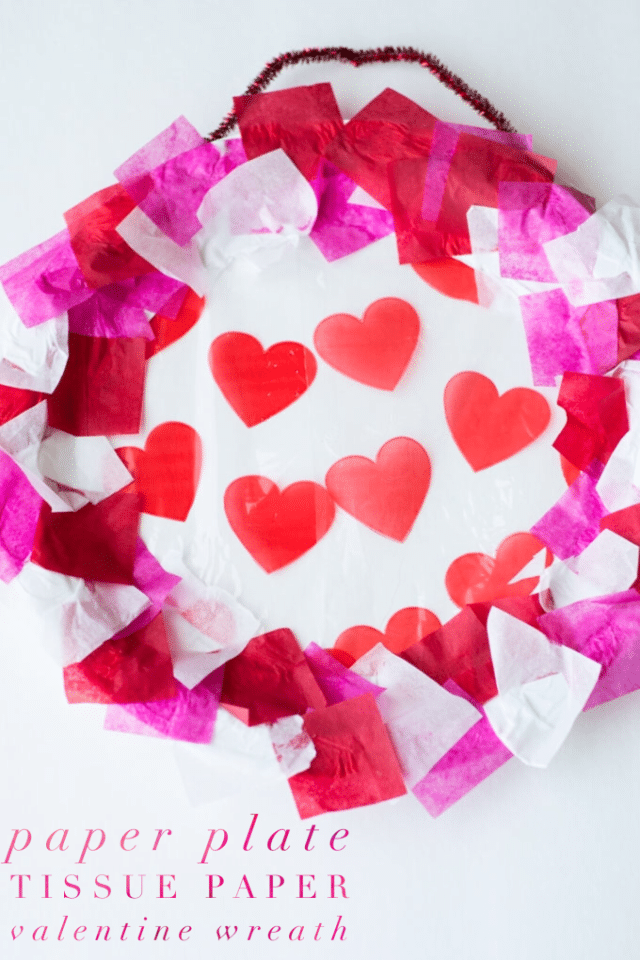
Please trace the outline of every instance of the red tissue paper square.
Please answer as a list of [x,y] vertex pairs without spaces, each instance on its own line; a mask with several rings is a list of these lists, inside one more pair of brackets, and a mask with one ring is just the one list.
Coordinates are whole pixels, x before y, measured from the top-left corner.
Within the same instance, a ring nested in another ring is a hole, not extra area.
[[640,504],[635,504],[617,511],[612,512],[601,518],[599,522],[600,530],[608,529],[627,540],[640,546]]
[[34,391],[2,385],[0,385],[0,424],[7,423],[46,398],[46,394],[40,393]]
[[640,293],[617,299],[618,319],[618,358],[619,363],[634,356],[640,349]]
[[158,614],[148,625],[124,638],[108,640],[82,661],[64,668],[64,685],[68,703],[135,703],[169,699],[176,696],[176,686],[162,613]]
[[125,488],[96,504],[89,504],[74,512],[53,512],[48,504],[42,503],[31,559],[35,564],[52,571],[89,580],[134,585],[133,570],[139,520],[139,495]]
[[65,213],[65,220],[69,230],[71,246],[85,278],[92,287],[97,288],[156,271],[154,267],[138,255],[117,232],[116,228],[137,205],[120,184],[114,184],[92,195]]
[[537,627],[537,619],[544,612],[536,596],[507,596],[491,602],[474,603],[464,607],[459,613],[441,627],[401,653],[401,657],[442,685],[450,679],[478,703],[483,703],[498,694],[486,627],[491,606],[495,606],[531,626]]
[[316,174],[320,158],[325,147],[342,128],[342,118],[330,84],[323,83],[314,85],[266,93],[256,96],[242,96],[234,98],[234,106],[239,119],[239,126],[247,158],[252,159],[277,149],[281,148],[307,179],[312,179]]
[[467,606],[444,625],[401,653],[401,657],[441,685],[450,678],[481,704],[497,695],[497,690],[485,622],[471,607]]
[[399,159],[428,157],[437,120],[434,116],[407,98],[388,87],[351,119],[325,149],[326,157],[387,209],[391,209],[391,196],[388,174],[388,164]]
[[396,755],[372,694],[369,693],[319,710],[311,711],[304,716],[304,730],[314,742],[317,753],[308,770],[295,775],[288,780],[300,817],[303,819],[323,813],[368,805],[403,795],[407,792]]
[[248,725],[253,726],[265,722],[272,723],[281,717],[304,713],[309,709],[325,707],[326,700],[293,633],[288,628],[281,628],[251,639],[241,654],[226,663],[221,698],[221,705],[248,710]]
[[587,469],[594,460],[605,465],[613,451],[629,428],[623,379],[571,372],[566,372],[563,376],[557,404],[567,412],[567,423],[552,445],[571,463],[581,470]]
[[69,333],[69,358],[60,382],[48,401],[49,425],[76,436],[93,436],[123,434],[137,434],[140,430],[144,389],[146,340],[139,338],[113,338],[91,337]]

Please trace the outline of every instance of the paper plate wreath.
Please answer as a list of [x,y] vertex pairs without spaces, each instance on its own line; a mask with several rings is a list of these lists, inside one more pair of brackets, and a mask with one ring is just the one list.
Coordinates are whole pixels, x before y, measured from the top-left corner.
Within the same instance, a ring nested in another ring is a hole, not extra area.
[[67,211],[62,232],[1,268],[0,383],[0,570],[5,608],[61,662],[68,702],[107,704],[107,729],[173,739],[188,793],[197,801],[225,796],[261,778],[286,777],[301,817],[374,803],[411,792],[436,817],[513,756],[538,767],[549,763],[580,712],[640,687],[640,473],[640,209],[624,197],[597,210],[593,199],[554,181],[555,165],[497,115],[482,109],[498,130],[447,123],[388,88],[345,124],[328,83],[236,98],[241,137],[214,144],[181,118],[116,170],[116,182]]

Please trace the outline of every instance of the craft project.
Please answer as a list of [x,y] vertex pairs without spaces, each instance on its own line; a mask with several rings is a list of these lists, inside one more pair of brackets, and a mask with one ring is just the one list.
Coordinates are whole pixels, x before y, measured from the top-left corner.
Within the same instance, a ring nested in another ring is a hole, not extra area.
[[[581,711],[640,687],[638,558],[640,531],[640,216],[632,202],[617,200],[597,211],[593,199],[555,181],[555,162],[536,153],[484,100],[428,58],[422,58],[498,129],[449,124],[389,89],[345,122],[328,83],[264,93],[269,69],[250,95],[235,99],[241,137],[211,142],[181,117],[116,170],[117,181],[65,213],[66,229],[0,268],[0,603],[61,665],[68,702],[106,704],[109,731],[172,739],[188,795],[197,802],[229,795],[264,777],[287,780],[301,818],[383,801],[411,792],[436,817],[511,758],[544,767],[561,747]],[[377,59],[417,59],[405,51],[378,51]]]

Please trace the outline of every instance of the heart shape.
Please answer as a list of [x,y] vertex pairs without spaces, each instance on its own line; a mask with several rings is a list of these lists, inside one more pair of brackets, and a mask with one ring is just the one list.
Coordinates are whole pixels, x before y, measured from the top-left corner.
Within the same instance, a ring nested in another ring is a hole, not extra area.
[[270,418],[291,404],[303,394],[315,378],[317,367],[314,355],[302,344],[295,342],[276,343],[265,351],[257,339],[247,334],[238,332],[227,332],[214,340],[209,351],[209,363],[214,378],[229,404],[249,428]]
[[428,284],[447,296],[471,302],[478,303],[478,293],[474,269],[459,261],[452,258],[444,258],[428,262],[412,264],[413,269]]
[[225,492],[224,507],[227,518],[235,534],[254,559],[269,574],[291,563],[314,546],[329,530],[335,516],[335,506],[326,490],[320,485],[311,481],[299,481],[282,490],[268,478],[256,475],[242,476],[231,483]]
[[354,626],[342,632],[335,642],[334,649],[351,656],[354,662],[377,644],[382,643],[388,650],[397,655],[441,627],[440,619],[428,609],[416,607],[409,607],[397,611],[388,622],[384,633],[372,627],[365,625]]
[[135,487],[142,497],[142,512],[176,520],[186,520],[197,490],[202,460],[201,441],[197,432],[187,424],[176,422],[165,422],[154,428],[148,436],[144,449],[133,447],[121,447],[116,451],[135,480]]
[[189,288],[174,320],[159,313],[150,320],[150,326],[156,338],[146,343],[146,358],[148,359],[166,348],[186,334],[196,323],[204,309],[205,299],[200,297]]
[[371,304],[365,311],[362,319],[348,314],[335,314],[324,319],[315,330],[314,341],[317,352],[330,366],[360,383],[391,391],[396,387],[410,360],[418,341],[420,330],[420,320],[414,308],[406,301],[396,298],[383,298]]
[[425,499],[430,484],[431,468],[429,456],[421,445],[411,438],[397,437],[385,443],[378,453],[375,463],[363,456],[349,456],[335,463],[328,471],[325,480],[328,491],[339,506],[368,527],[395,540],[404,541],[409,533]]
[[445,577],[446,588],[453,602],[460,607],[473,603],[486,602],[510,596],[528,596],[538,584],[539,577],[529,577],[512,583],[513,578],[532,560],[535,555],[545,548],[543,543],[530,533],[522,532],[513,534],[504,539],[497,549],[495,558],[481,553],[471,553],[460,556],[450,564]]
[[465,459],[476,472],[507,459],[524,449],[541,435],[549,424],[551,413],[547,400],[536,391],[528,388],[513,388],[500,396],[493,382],[482,374],[471,371],[464,371],[451,378],[445,387],[444,398],[445,416],[453,438]]

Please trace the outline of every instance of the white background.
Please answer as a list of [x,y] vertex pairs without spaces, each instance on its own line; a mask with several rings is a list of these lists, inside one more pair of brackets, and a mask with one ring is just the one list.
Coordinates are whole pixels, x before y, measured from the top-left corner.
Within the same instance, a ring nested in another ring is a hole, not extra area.
[[[412,799],[318,819],[318,848],[309,854],[301,850],[308,823],[302,825],[284,786],[195,809],[189,807],[167,745],[155,740],[102,733],[100,708],[66,706],[58,671],[14,628],[3,636],[0,718],[4,777],[0,789],[0,860],[14,827],[29,827],[35,834],[31,850],[0,873],[0,944],[4,957],[210,957],[248,958],[270,952],[293,957],[430,960],[572,960],[635,955],[640,931],[638,865],[640,773],[639,694],[634,694],[581,717],[568,742],[546,772],[508,764],[436,822]],[[522,132],[532,132],[536,150],[560,161],[559,175],[604,201],[622,191],[638,198],[638,42],[640,15],[636,1],[506,3],[327,0],[324,4],[245,1],[242,5],[200,0],[25,3],[4,0],[0,13],[3,150],[0,159],[0,263],[62,229],[61,212],[111,181],[111,170],[182,112],[203,132],[212,129],[268,58],[304,46],[406,44],[429,50],[493,101]],[[280,86],[331,79],[344,112],[352,113],[385,85],[394,86],[445,119],[475,122],[470,112],[416,67],[361,68],[315,66],[286,73]],[[173,942],[60,943],[54,939],[63,915],[95,932],[97,923],[170,923]],[[225,875],[230,892],[218,901],[206,901],[200,859],[209,827],[226,827],[231,839],[211,871]],[[176,874],[177,900],[159,904],[150,885],[142,900],[125,902],[121,874]],[[249,923],[263,926],[306,924],[302,943],[245,942]],[[107,834],[106,846],[83,866],[75,866],[87,828],[101,827]],[[318,875],[318,898],[302,904],[289,893],[298,872]],[[323,876],[332,872],[345,875],[350,901],[326,900]],[[45,836],[64,825],[70,828],[70,850],[64,855],[44,851]],[[266,854],[265,838],[279,827],[291,827],[291,851]],[[23,901],[15,900],[8,872],[31,874],[34,891]],[[103,903],[93,899],[93,876],[104,873],[114,879],[114,895]],[[62,877],[79,873],[84,891],[77,901],[62,900]],[[280,873],[286,881],[280,900],[264,900],[266,873]],[[351,831],[344,853],[330,853],[325,845],[330,833],[343,826]],[[118,849],[118,837],[130,827],[140,829],[139,850],[127,855]],[[231,944],[216,944],[214,929],[221,923],[239,924],[239,933]],[[253,852],[240,851],[252,812],[260,813]],[[172,828],[165,852],[150,853],[155,828]],[[250,902],[232,898],[243,872],[257,897]],[[343,914],[348,940],[326,942],[338,915]],[[47,943],[27,939],[38,924],[51,924]],[[190,941],[179,945],[174,937],[184,924],[194,926]],[[41,874],[51,874],[52,900],[43,901]],[[308,940],[319,921],[326,924],[322,943]],[[17,923],[26,929],[14,944],[8,931]]]

